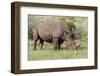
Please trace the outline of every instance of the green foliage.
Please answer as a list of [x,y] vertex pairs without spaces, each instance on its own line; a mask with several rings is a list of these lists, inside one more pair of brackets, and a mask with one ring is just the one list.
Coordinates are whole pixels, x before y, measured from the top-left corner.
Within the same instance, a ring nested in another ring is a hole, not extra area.
[[59,17],[58,19],[64,21],[66,24],[67,25],[72,29],[75,29],[76,25],[75,27],[75,21],[71,19],[69,18],[71,17],[65,17],[67,16],[63,17]]
[[75,28],[75,25],[73,20],[69,20],[65,23],[69,24],[67,25],[71,27],[71,28]]
[[75,24],[74,20],[66,19],[65,22],[69,27],[72,31],[75,30],[76,27]]
[[75,19],[76,23],[75,21],[76,29],[74,32],[76,34],[77,38],[78,39],[82,39],[83,38],[87,39],[88,31],[88,18],[86,17],[76,17]]

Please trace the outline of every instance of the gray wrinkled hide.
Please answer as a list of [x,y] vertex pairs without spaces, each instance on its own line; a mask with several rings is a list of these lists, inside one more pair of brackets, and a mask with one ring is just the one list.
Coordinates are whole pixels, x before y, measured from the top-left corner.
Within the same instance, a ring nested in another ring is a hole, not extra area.
[[37,40],[40,40],[41,47],[41,49],[44,41],[51,43],[53,43],[54,50],[55,49],[60,49],[60,46],[63,41],[66,41],[66,47],[68,44],[71,48],[71,45],[73,50],[75,48],[74,44],[75,46],[75,44],[74,40],[72,36],[72,32],[68,26],[69,25],[66,25],[63,21],[59,20],[52,20],[48,19],[44,21],[42,21],[38,24],[34,33],[33,32],[34,36],[33,34],[34,38],[34,50],[36,50],[36,46]]

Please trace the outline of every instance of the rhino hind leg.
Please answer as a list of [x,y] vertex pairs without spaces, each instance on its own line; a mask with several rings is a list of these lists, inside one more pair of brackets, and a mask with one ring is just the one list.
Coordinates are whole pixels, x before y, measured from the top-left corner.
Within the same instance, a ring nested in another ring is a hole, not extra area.
[[38,33],[37,35],[37,30],[33,35],[33,40],[34,46],[34,50],[36,50],[37,42],[39,38]]
[[42,49],[44,42],[41,38],[40,41],[40,49]]
[[37,43],[38,39],[34,40],[34,50],[36,50]]

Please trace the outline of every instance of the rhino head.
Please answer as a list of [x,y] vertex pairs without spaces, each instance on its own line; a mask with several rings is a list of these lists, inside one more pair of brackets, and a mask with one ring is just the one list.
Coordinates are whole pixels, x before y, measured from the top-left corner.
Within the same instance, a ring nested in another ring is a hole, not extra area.
[[80,46],[81,45],[76,43],[78,42],[75,42],[75,38],[74,33],[70,32],[72,33],[65,33],[65,34],[64,38],[65,36],[66,46],[67,46],[69,50],[75,50],[79,48]]

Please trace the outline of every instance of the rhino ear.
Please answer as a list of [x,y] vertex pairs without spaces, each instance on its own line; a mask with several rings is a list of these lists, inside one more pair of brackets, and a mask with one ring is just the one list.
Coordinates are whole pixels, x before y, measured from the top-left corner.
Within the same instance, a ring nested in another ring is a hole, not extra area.
[[63,39],[67,39],[65,38],[67,37],[69,33],[65,31],[63,35]]
[[70,33],[66,31],[63,33],[67,35]]

